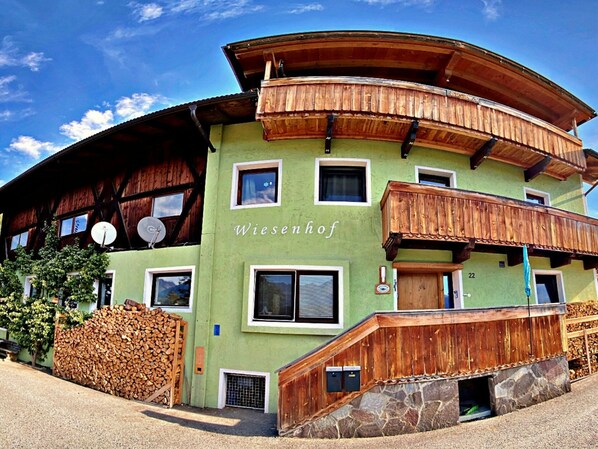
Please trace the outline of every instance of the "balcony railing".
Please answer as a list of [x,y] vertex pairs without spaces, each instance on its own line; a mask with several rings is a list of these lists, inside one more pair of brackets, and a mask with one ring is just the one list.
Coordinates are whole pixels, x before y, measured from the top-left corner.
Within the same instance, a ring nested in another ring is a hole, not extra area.
[[461,250],[482,250],[509,253],[508,248],[526,245],[539,255],[551,256],[553,267],[558,263],[565,264],[568,258],[582,259],[586,268],[595,268],[598,254],[598,220],[558,209],[492,195],[453,189],[393,181],[388,184],[381,201],[383,241],[389,260],[395,259],[397,249],[403,244],[427,244],[424,242],[437,242],[451,250],[450,242],[463,242]]
[[[324,138],[328,133],[333,138],[366,139],[408,142],[412,137],[416,144],[472,156],[472,166],[478,166],[486,157],[531,170],[526,176],[534,176],[540,172],[562,179],[585,170],[586,164],[581,141],[561,129],[539,119],[503,105],[469,95],[445,89],[415,83],[367,78],[337,77],[312,77],[308,78],[284,78],[262,82],[256,116],[263,124],[265,137],[269,140],[308,138]],[[329,127],[329,116],[333,116],[333,124]],[[413,122],[418,125],[414,134]]]
[[[534,306],[529,309],[525,307],[375,313],[331,341],[287,365],[279,370],[278,429],[284,432],[316,416],[332,411],[357,395],[362,394],[378,382],[400,379],[411,379],[419,376],[456,377],[494,371],[563,355],[566,351],[566,342],[562,335],[564,304]],[[327,393],[325,368],[331,366],[361,366],[360,392]]]

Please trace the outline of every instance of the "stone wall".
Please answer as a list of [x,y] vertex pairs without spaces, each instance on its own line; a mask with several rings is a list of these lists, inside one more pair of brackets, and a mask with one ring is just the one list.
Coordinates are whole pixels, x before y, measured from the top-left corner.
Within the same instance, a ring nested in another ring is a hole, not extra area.
[[571,391],[567,358],[563,356],[529,365],[499,371],[490,378],[490,400],[494,415],[501,415],[551,399]]
[[[350,402],[327,415],[320,417],[282,434],[288,436],[314,438],[344,438],[386,436],[410,433],[438,429],[455,425],[459,423],[459,378],[384,383],[375,386]],[[488,385],[492,414],[500,415],[556,397],[570,391],[567,360],[564,356],[554,359],[514,368],[483,374],[489,378]]]
[[441,380],[377,385],[357,398],[326,416],[317,419],[289,432],[289,436],[319,438],[344,438],[386,436],[437,429],[454,425],[458,423],[459,409],[458,387],[456,380]]

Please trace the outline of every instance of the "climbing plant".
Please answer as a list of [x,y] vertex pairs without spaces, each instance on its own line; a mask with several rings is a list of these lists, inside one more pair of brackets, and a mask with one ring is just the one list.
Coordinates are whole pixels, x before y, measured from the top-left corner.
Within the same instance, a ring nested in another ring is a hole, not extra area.
[[[76,243],[60,248],[60,240],[58,236],[56,222],[51,222],[44,227],[45,241],[43,247],[35,254],[31,255],[21,247],[17,248],[14,260],[5,260],[0,267],[0,327],[7,328],[10,335],[32,356],[32,366],[38,359],[43,361],[53,342],[56,311],[66,313],[69,325],[81,324],[88,315],[70,307],[73,304],[86,303],[98,300],[94,290],[94,282],[105,273],[109,260],[107,254],[99,252],[92,246],[82,248]],[[31,275],[31,284],[35,287],[33,298],[24,297],[21,279],[23,275]],[[62,298],[63,306],[55,304]]]

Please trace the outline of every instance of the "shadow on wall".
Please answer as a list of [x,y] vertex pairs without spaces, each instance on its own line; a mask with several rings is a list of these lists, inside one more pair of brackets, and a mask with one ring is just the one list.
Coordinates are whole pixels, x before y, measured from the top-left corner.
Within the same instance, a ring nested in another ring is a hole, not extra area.
[[263,436],[267,437],[278,436],[276,425],[276,414],[265,414],[261,411],[253,410],[231,408],[219,409],[201,409],[201,411],[187,406],[177,406],[172,410],[175,413],[183,411],[186,417],[175,416],[174,414],[166,413],[154,410],[145,410],[141,413],[151,418],[157,419],[190,428],[219,434],[243,436]]

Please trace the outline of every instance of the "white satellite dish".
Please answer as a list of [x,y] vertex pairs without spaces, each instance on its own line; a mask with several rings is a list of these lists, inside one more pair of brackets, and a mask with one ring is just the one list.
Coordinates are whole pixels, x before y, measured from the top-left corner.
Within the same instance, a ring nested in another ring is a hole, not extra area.
[[103,247],[112,243],[116,240],[117,234],[116,228],[109,222],[102,221],[97,223],[92,227],[91,232],[91,236],[94,241],[95,242]]
[[138,223],[137,227],[137,231],[139,235],[142,239],[148,243],[148,247],[153,248],[154,244],[161,242],[165,238],[166,234],[166,229],[163,223],[159,219],[154,217],[149,216],[141,219]]

